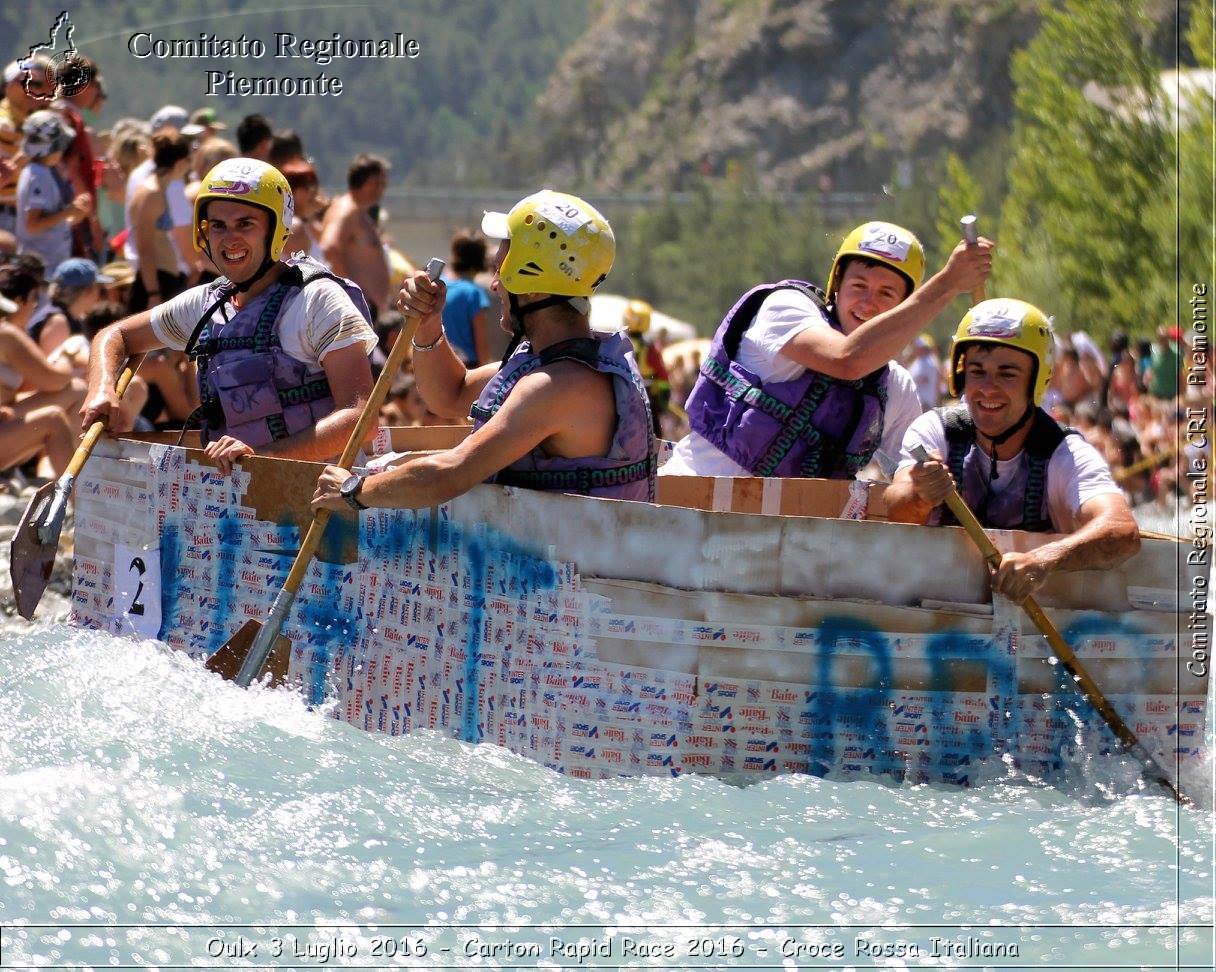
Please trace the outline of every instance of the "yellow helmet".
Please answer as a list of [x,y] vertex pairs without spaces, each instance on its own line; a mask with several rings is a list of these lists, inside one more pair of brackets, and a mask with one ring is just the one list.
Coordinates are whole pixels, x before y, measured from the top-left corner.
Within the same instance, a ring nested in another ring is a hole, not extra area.
[[510,240],[508,252],[498,272],[498,277],[506,291],[513,294],[542,293],[571,297],[590,297],[612,268],[615,255],[615,239],[607,220],[584,200],[561,192],[543,190],[522,199],[507,214],[486,212],[481,227],[487,237]]
[[910,285],[909,293],[919,287],[924,275],[925,261],[923,246],[917,237],[907,229],[888,222],[872,221],[858,226],[844,238],[832,264],[826,288],[829,299],[833,299],[843,273],[843,264],[850,257],[862,257],[886,265],[906,279]]
[[952,396],[960,397],[965,381],[962,358],[966,346],[973,344],[995,344],[1007,346],[1029,353],[1036,361],[1031,381],[1033,405],[1041,405],[1052,374],[1054,351],[1054,337],[1051,322],[1040,310],[1027,302],[1015,299],[998,298],[983,301],[970,309],[960,322],[951,345],[948,387]]
[[623,313],[623,321],[629,334],[643,334],[647,332],[651,324],[652,308],[648,302],[641,300],[630,300]]
[[277,168],[259,160],[238,157],[221,161],[206,174],[194,203],[193,222],[193,239],[195,250],[207,253],[206,232],[206,206],[209,201],[218,199],[248,204],[268,211],[271,216],[267,260],[278,261],[290,234],[294,213],[293,197],[287,179]]

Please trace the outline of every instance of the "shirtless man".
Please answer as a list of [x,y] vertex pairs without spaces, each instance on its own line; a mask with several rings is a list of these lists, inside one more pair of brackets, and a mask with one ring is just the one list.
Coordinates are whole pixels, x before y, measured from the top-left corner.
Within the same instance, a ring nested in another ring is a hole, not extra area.
[[361,154],[355,158],[348,171],[348,192],[336,198],[331,205],[324,220],[320,245],[334,274],[352,279],[360,286],[368,302],[374,321],[389,299],[389,268],[387,256],[377,226],[370,213],[371,209],[379,204],[387,187],[389,166],[385,160],[374,155]]
[[472,416],[472,434],[455,448],[415,458],[389,470],[366,476],[332,465],[325,467],[312,506],[342,511],[372,508],[419,508],[443,503],[485,482],[518,487],[640,501],[654,500],[656,464],[648,402],[629,339],[624,334],[596,334],[590,327],[590,298],[612,267],[616,244],[607,220],[583,199],[544,189],[521,200],[509,213],[487,213],[482,226],[485,236],[500,240],[491,292],[501,300],[504,322],[515,336],[506,360],[468,369],[450,346],[441,322],[447,287],[420,270],[406,280],[397,305],[404,315],[420,318],[413,341],[416,384],[428,408],[443,417]]

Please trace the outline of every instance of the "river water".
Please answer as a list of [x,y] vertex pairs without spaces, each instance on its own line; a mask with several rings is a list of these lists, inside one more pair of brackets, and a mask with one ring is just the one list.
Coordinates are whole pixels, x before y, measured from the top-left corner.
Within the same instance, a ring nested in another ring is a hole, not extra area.
[[[967,790],[787,777],[744,787],[706,778],[633,778],[591,783],[570,779],[493,746],[473,746],[425,732],[394,739],[355,730],[287,691],[241,690],[166,647],[72,629],[55,621],[0,628],[0,968],[51,967],[670,967],[1212,968],[1212,817],[1135,784],[1129,767],[1082,767],[1063,789],[1015,778]],[[61,619],[65,601],[51,594],[42,610]]]

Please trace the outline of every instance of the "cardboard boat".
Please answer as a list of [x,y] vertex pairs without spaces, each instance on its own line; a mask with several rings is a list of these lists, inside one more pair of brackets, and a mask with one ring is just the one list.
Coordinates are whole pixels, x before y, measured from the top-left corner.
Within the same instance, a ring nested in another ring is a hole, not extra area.
[[[438,508],[336,515],[283,632],[292,642],[288,675],[311,700],[359,728],[396,735],[422,727],[472,742],[494,743],[577,777],[694,772],[762,778],[786,772],[969,785],[1016,770],[1051,780],[1081,759],[1118,750],[1113,735],[1052,659],[1047,645],[1015,605],[991,597],[985,565],[962,530],[885,523],[881,487],[833,481],[661,477],[658,505],[482,486]],[[321,465],[253,456],[225,478],[199,452],[146,437],[103,441],[78,481],[72,618],[76,625],[159,639],[199,657],[212,653],[250,618],[265,618],[309,519],[308,505]],[[1198,762],[1205,726],[1206,673],[1180,649],[1180,569],[1190,548],[1172,540],[1146,538],[1138,555],[1116,570],[1055,575],[1038,598],[1122,716],[1164,766]],[[447,447],[467,429],[397,429],[381,431],[380,445],[407,452]],[[1000,549],[1030,549],[1046,538],[1014,531],[993,533]]]

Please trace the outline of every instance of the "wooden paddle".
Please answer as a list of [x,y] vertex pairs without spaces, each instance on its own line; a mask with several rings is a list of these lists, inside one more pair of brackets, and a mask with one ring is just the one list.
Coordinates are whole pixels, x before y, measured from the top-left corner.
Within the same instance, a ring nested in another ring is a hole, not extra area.
[[[1173,785],[1168,776],[1114,709],[1055,626],[1032,596],[1028,596],[1021,605],[1048,642],[1058,659],[1130,754],[1139,759],[1148,775],[1168,791],[1179,802],[1188,802]],[[945,499],[946,504],[980,551],[991,569],[998,569],[1002,561],[1002,556],[956,489],[952,487]],[[933,458],[921,445],[912,447],[912,455],[921,463]]]
[[[276,595],[265,624],[250,620],[227,642],[208,659],[206,667],[246,688],[261,675],[269,659],[272,684],[285,675],[291,643],[280,633],[330,518],[331,510],[321,509],[314,514],[302,544],[282,589]],[[351,467],[372,425],[400,367],[417,327],[418,318],[409,318],[398,335],[344,450],[336,464],[347,469]],[[437,257],[427,263],[427,274],[432,281],[437,279],[445,264]]]
[[[964,239],[969,246],[977,245],[978,241],[978,236],[976,224],[976,215],[969,214],[959,219]],[[985,301],[985,286],[981,283],[971,294],[972,306]]]
[[[10,545],[10,571],[18,614],[31,621],[49,581],[58,547],[69,499],[73,490],[75,479],[86,463],[105,428],[105,422],[98,420],[89,427],[63,474],[56,480],[43,485],[33,495],[22,516]],[[115,387],[116,394],[121,399],[142,361],[142,355],[133,366],[129,364],[121,373]]]

